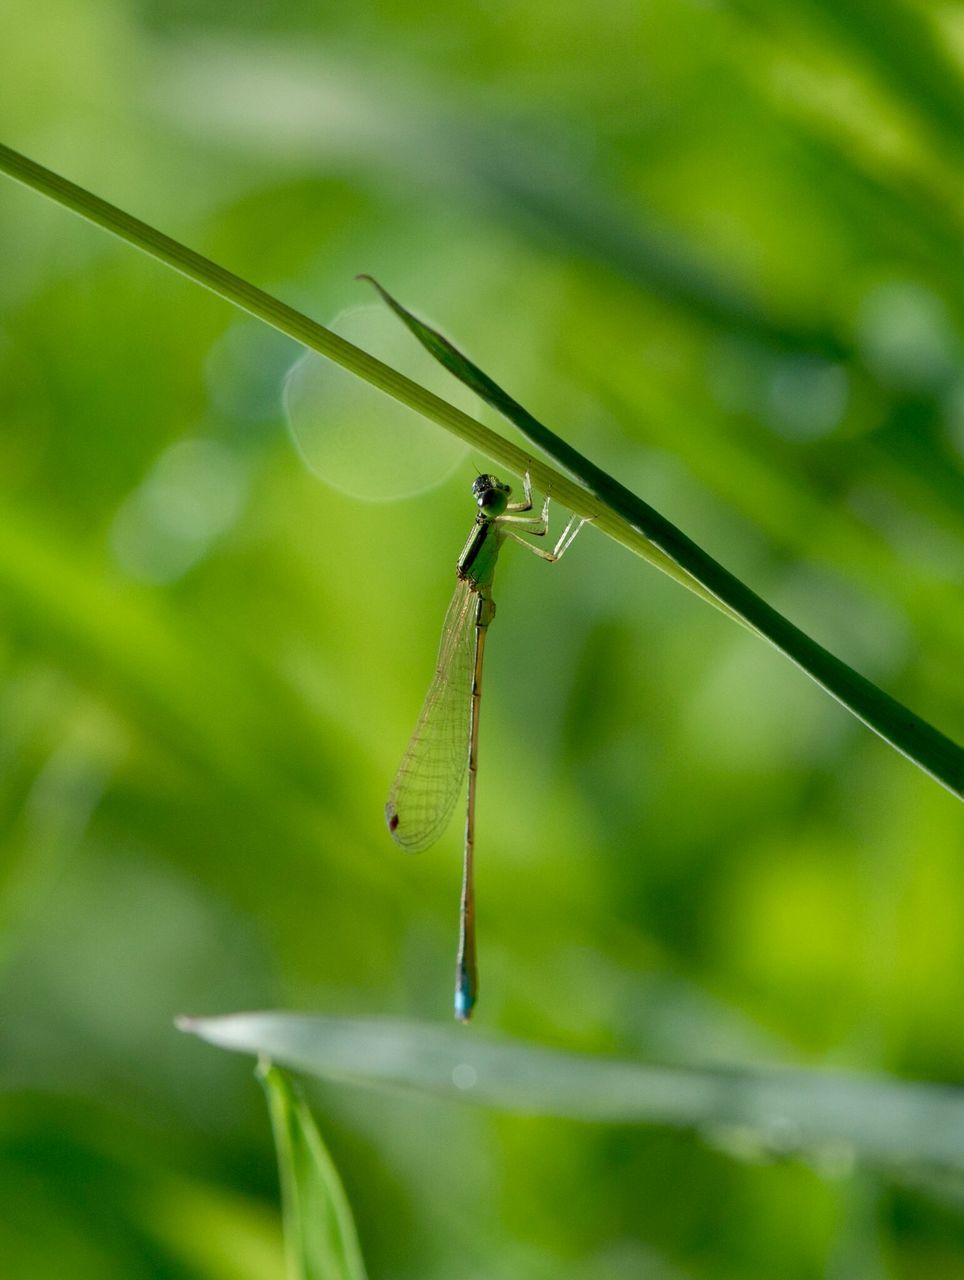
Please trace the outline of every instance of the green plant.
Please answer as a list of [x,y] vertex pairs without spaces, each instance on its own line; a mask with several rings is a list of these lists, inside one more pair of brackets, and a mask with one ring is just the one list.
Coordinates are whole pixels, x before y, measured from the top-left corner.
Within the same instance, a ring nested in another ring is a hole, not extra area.
[[521,450],[460,411],[299,312],[134,217],[5,146],[0,146],[0,170],[116,235],[326,357],[449,430],[518,475],[528,469],[535,483],[577,514],[593,521],[596,527],[771,642],[838,701],[904,755],[958,796],[964,795],[964,750],[847,665],[787,620],[656,511],[541,424],[469,360],[382,290],[382,295],[426,347],[459,378],[524,431],[535,444],[578,479],[579,484]]

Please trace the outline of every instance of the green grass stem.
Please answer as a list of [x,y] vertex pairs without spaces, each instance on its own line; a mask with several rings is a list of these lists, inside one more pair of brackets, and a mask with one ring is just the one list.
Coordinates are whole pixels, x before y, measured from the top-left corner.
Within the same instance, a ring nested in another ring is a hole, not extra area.
[[291,1280],[367,1280],[352,1212],[341,1179],[298,1087],[267,1058],[260,1059],[257,1073],[265,1091],[278,1158],[288,1275]]
[[964,750],[843,662],[786,619],[654,509],[540,423],[457,350],[386,294],[385,298],[420,340],[454,373],[503,413],[575,480],[519,448],[437,396],[288,305],[138,219],[0,143],[0,171],[98,225],[337,364],[451,432],[511,472],[521,475],[528,469],[536,486],[576,513],[593,521],[596,528],[653,564],[733,618],[765,638],[877,734],[955,794],[964,796]]

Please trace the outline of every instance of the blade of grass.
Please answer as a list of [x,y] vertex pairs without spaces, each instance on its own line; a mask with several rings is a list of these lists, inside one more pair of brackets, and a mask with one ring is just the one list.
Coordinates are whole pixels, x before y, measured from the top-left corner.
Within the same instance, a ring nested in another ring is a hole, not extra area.
[[284,303],[162,233],[0,143],[0,170],[145,252],[341,366],[446,429],[517,474],[529,471],[535,484],[578,515],[594,520],[595,526],[773,644],[877,734],[954,793],[964,796],[964,751],[944,735],[854,671],[777,612],[656,511],[542,425],[445,340],[382,291],[385,298],[423,344],[454,373],[519,427],[536,444],[583,483],[579,484],[505,440],[453,406]]
[[885,1164],[914,1162],[964,1169],[964,1090],[876,1077],[794,1070],[657,1066],[553,1051],[512,1040],[467,1036],[462,1029],[399,1021],[347,1019],[279,1012],[180,1019],[177,1026],[223,1049],[266,1055],[290,1068],[335,1082],[399,1089],[472,1102],[505,1111],[616,1124],[653,1124],[746,1134],[764,1151],[816,1153],[843,1145],[854,1157]]
[[[592,516],[596,510],[582,512],[590,496],[567,479],[433,393],[295,309],[144,222],[0,143],[0,171],[98,226],[344,368],[391,397],[458,436],[468,444],[521,476],[528,468],[534,482],[544,490],[549,488],[572,510]],[[636,552],[724,612],[730,612],[658,549],[637,538]]]
[[260,1061],[257,1073],[266,1093],[279,1164],[286,1255],[290,1280],[367,1280],[352,1213],[340,1178],[301,1093],[287,1075],[267,1060]]
[[732,614],[781,651],[874,731],[959,796],[964,794],[964,750],[818,644],[770,606],[659,513],[546,427],[439,333],[413,315],[371,277],[366,277],[427,351],[465,385],[508,420],[549,457],[574,475],[600,503],[600,514],[595,517],[596,527],[625,543],[621,527],[623,522],[660,550],[724,604]]

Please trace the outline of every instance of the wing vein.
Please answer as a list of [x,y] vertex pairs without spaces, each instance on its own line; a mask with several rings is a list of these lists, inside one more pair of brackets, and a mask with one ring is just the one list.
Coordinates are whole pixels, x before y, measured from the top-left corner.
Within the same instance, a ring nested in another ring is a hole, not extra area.
[[472,678],[473,674],[477,592],[467,580],[459,579],[445,618],[435,672],[415,728],[400,765],[386,805],[386,817],[392,837],[404,849],[413,853],[427,848],[439,838],[450,820],[467,767]]

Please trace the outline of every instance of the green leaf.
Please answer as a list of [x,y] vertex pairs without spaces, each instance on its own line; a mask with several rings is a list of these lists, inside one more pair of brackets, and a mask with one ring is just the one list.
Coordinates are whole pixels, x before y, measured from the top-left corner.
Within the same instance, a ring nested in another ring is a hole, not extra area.
[[964,749],[845,664],[774,609],[663,516],[543,425],[438,333],[420,321],[376,284],[385,299],[434,357],[521,430],[579,483],[525,452],[447,402],[283,302],[147,224],[0,143],[0,171],[113,234],[336,363],[446,429],[518,475],[528,471],[534,483],[579,516],[594,521],[594,527],[664,571],[717,608],[765,638],[879,736],[958,796],[964,797]]
[[611,513],[682,571],[684,585],[690,585],[774,645],[864,723],[958,796],[964,796],[964,750],[851,668],[786,619],[652,507],[613,478],[544,425],[443,336],[408,311],[371,277],[365,277],[423,345],[445,368],[515,426],[552,459],[578,479],[600,504],[596,514],[574,507],[578,514],[591,514],[596,526],[641,554],[647,553],[608,517]]
[[475,1103],[507,1111],[617,1124],[656,1124],[697,1129],[712,1136],[737,1137],[744,1148],[779,1154],[799,1152],[851,1157],[886,1166],[917,1164],[964,1170],[964,1090],[885,1078],[801,1070],[657,1066],[553,1051],[512,1040],[467,1035],[462,1029],[403,1022],[341,1019],[276,1011],[180,1020],[178,1026],[223,1049],[266,1055],[292,1068],[335,1082],[408,1090]]
[[266,1060],[259,1065],[258,1074],[265,1088],[278,1156],[288,1268],[291,1280],[365,1280],[366,1275],[353,1218],[343,1185],[308,1108],[295,1085],[286,1074]]

